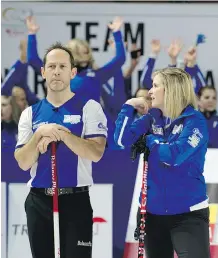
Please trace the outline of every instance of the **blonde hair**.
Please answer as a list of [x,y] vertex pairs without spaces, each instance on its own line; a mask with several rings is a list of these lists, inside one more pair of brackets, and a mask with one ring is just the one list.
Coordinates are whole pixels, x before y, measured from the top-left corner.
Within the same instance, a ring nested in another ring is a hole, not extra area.
[[164,104],[165,110],[165,115],[170,118],[173,119],[177,118],[188,105],[190,105],[195,109],[197,109],[197,99],[194,91],[194,87],[192,81],[191,76],[183,70],[178,68],[166,68],[159,70],[154,73],[154,77],[158,75],[161,76],[165,90]]
[[12,89],[12,94],[10,94],[14,97],[24,94],[26,97],[26,94],[23,88],[22,88],[18,86],[14,86]]
[[[14,86],[12,89],[11,102],[10,100],[12,107],[12,117],[16,124],[18,124],[22,111],[18,104],[17,103],[16,98],[21,96],[25,96],[26,99],[26,94],[23,88],[22,88],[18,86]],[[26,106],[27,104],[27,99],[26,101]]]
[[[94,64],[94,60],[92,50],[88,42],[84,40],[78,39],[73,39],[69,41],[66,46],[71,52],[74,58],[76,64],[80,63],[81,62],[86,62],[90,64],[91,68],[93,68]],[[81,53],[80,50],[81,47],[83,47],[87,49],[87,54]]]

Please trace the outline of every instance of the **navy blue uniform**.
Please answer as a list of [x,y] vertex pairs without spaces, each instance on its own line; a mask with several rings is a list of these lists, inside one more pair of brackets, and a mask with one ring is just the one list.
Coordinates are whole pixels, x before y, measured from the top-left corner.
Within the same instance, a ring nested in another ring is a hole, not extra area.
[[204,116],[205,116],[208,128],[209,136],[208,148],[218,148],[218,116],[216,111],[212,111],[214,112],[203,112]]

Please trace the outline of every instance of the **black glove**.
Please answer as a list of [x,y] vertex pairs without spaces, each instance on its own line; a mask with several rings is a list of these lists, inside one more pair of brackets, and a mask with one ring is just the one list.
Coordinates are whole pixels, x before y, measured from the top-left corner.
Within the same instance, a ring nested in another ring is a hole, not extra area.
[[140,225],[140,207],[138,207],[137,215],[136,219],[137,221],[136,225],[137,225],[135,230],[134,233],[134,238],[135,240],[139,240]]
[[137,242],[139,239],[139,228],[137,227],[134,232],[134,238]]
[[134,161],[136,159],[137,155],[145,152],[146,148],[146,142],[145,144],[146,135],[144,134],[145,135],[141,135],[137,141],[131,146],[131,159]]
[[142,49],[136,49],[138,50],[134,50],[130,52],[131,58],[131,59],[135,59],[139,58],[142,54]]

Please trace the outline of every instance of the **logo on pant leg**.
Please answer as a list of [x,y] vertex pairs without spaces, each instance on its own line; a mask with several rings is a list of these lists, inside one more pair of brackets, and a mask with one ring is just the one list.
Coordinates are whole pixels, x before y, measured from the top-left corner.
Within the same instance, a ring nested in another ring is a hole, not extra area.
[[89,240],[89,242],[80,241],[78,240],[77,246],[84,246],[91,247],[92,245],[92,244]]

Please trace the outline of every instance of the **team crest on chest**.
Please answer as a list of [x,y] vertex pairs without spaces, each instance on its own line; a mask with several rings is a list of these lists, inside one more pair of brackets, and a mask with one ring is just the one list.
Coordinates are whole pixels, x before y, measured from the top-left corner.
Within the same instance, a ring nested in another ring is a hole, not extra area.
[[154,134],[164,135],[163,134],[163,128],[161,127],[159,127],[152,125],[152,129]]
[[172,134],[177,134],[178,132],[178,134],[182,132],[183,128],[183,125],[181,124],[179,125],[175,125],[173,129]]
[[76,124],[80,122],[81,118],[81,116],[79,115],[64,115],[64,118],[63,123],[65,123]]

